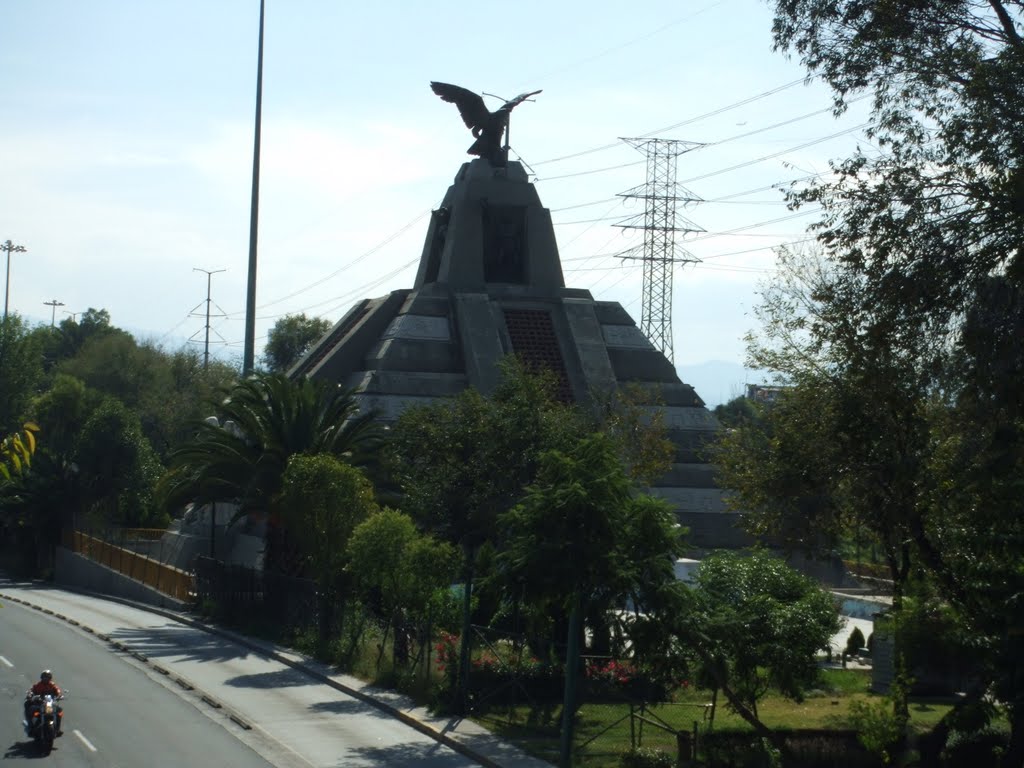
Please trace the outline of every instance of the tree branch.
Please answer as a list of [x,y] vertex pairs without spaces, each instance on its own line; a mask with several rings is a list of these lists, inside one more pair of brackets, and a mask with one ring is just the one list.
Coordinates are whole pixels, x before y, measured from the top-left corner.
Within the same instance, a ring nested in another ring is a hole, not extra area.
[[1016,29],[1012,18],[1000,0],[988,0],[990,5],[997,16],[1002,26],[1010,45],[1019,50],[1024,50],[1024,42]]

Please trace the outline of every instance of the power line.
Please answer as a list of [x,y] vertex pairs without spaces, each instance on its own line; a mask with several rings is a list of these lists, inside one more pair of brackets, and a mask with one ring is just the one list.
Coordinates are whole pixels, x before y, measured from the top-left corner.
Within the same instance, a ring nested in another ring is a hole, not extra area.
[[[606,49],[598,53],[578,60],[559,69],[550,71],[541,75],[534,75],[529,82],[535,82],[541,80],[549,80],[551,77],[604,57],[611,53],[618,51],[654,36],[668,29],[691,19],[721,4],[725,0],[717,0],[704,7],[659,27],[652,31],[625,42]],[[526,90],[526,86],[519,89]]]
[[850,128],[845,129],[793,147],[763,156],[715,171],[706,173],[686,180],[680,183],[691,183],[752,165],[812,146],[860,130],[870,124],[866,122]]
[[[656,134],[663,133],[712,117],[772,95],[805,82],[805,77],[795,80],[714,110],[673,124],[668,126],[641,134],[642,138],[652,137]],[[621,146],[620,142],[615,142],[570,154],[538,162],[533,165],[543,165],[570,159]]]
[[[378,243],[351,261],[346,263],[329,274],[310,283],[286,295],[258,306],[257,309],[264,309],[292,298],[320,286],[376,253],[409,230],[430,213],[429,209],[423,212]],[[235,317],[242,312],[230,312],[227,316]],[[277,314],[270,317],[280,317],[284,314]]]
[[[684,184],[703,179],[752,165],[812,146],[862,129],[868,126],[870,122],[865,122],[855,126],[773,153],[695,177],[679,182]],[[554,176],[539,179],[539,181],[551,181],[577,177],[630,167],[643,163],[645,161],[635,161],[627,163]]]

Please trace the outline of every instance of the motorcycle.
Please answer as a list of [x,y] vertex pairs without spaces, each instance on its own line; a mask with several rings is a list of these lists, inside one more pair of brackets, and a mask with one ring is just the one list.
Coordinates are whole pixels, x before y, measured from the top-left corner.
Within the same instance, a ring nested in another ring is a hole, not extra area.
[[53,747],[54,741],[62,730],[63,711],[57,702],[64,698],[64,694],[58,697],[51,694],[39,695],[30,694],[27,699],[29,705],[26,712],[28,719],[24,722],[26,734],[36,742],[45,754],[49,754]]

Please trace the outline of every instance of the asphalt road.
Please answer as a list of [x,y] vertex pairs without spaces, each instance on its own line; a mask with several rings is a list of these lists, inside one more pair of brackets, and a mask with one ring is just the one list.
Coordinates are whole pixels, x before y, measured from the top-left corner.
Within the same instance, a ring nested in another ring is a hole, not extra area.
[[[63,623],[11,602],[0,607],[0,700],[4,708],[0,723],[0,746],[3,750],[3,765],[41,765],[43,759],[59,766],[91,766],[113,768],[204,766],[209,765],[258,768],[271,765],[229,731],[230,723],[220,723],[196,704],[152,678],[146,670],[94,638]],[[23,696],[45,666],[53,669],[58,684],[69,692],[64,702],[66,728],[50,756],[44,758],[33,743],[26,738],[21,725]]]
[[[371,704],[308,674],[232,640],[136,607],[38,585],[17,585],[3,581],[0,592],[12,598],[0,607],[0,655],[15,666],[9,667],[0,659],[0,683],[3,695],[11,699],[11,718],[0,730],[14,757],[33,757],[20,744],[18,709],[24,692],[42,664],[52,667],[59,684],[71,690],[66,705],[68,726],[53,755],[80,754],[84,765],[150,766],[231,765],[368,768],[414,765],[426,768],[467,768],[481,763]],[[543,763],[522,754],[475,727],[461,737],[463,746],[475,752],[489,751],[496,765],[529,768]],[[211,742],[203,718],[229,741],[239,741],[229,749]],[[428,730],[435,732],[466,728],[464,721],[449,721]],[[73,730],[77,729],[98,751],[93,754]],[[103,717],[92,717],[92,706],[103,703]],[[181,691],[174,680],[191,683],[195,690]],[[162,742],[138,735],[160,731]],[[219,709],[202,702],[203,695],[222,704]],[[26,600],[40,610],[33,610],[15,601]],[[89,721],[83,720],[82,708],[90,713]],[[188,724],[187,731],[179,731],[179,723]],[[99,749],[111,753],[98,759]],[[348,687],[363,684],[353,678]]]

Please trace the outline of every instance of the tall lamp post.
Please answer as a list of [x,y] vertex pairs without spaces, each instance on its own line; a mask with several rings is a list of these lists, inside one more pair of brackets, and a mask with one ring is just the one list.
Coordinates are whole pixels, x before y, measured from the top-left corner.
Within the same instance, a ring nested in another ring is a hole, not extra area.
[[253,164],[251,192],[250,233],[244,341],[243,348],[243,376],[249,376],[254,370],[255,318],[259,190],[262,97],[265,0],[260,0],[259,32],[258,43]]
[[10,261],[10,254],[13,252],[26,252],[27,249],[21,245],[15,245],[9,239],[0,245],[0,250],[4,251],[7,255],[6,262],[6,270],[5,293],[4,312],[3,317],[5,321],[8,315],[9,293]]

